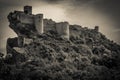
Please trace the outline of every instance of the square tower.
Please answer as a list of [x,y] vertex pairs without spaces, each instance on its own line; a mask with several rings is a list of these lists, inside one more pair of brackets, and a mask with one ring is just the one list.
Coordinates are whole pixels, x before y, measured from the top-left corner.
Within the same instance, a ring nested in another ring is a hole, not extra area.
[[97,32],[99,31],[99,26],[95,26],[94,30]]
[[24,6],[24,13],[27,14],[32,14],[32,6]]

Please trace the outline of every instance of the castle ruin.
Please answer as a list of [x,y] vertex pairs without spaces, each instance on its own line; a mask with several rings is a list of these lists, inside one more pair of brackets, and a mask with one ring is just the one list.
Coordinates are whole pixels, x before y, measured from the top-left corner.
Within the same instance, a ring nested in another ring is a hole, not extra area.
[[[43,14],[35,14],[37,15],[32,14],[32,6],[24,6],[24,10],[22,11],[16,11],[9,13],[8,18],[8,19],[10,23],[10,25],[9,25],[11,29],[13,29],[18,36],[17,38],[9,38],[7,42],[9,43],[10,42],[14,42],[10,40],[15,40],[18,42],[13,46],[16,47],[20,47],[20,48],[24,46],[26,44],[30,44],[28,43],[33,42],[32,40],[33,36],[37,34],[37,35],[42,34],[50,30],[56,31],[59,35],[60,36],[64,38],[69,40],[69,24],[68,22],[64,22],[56,23],[51,27],[45,25],[49,23],[45,22],[44,23]],[[13,44],[7,44],[7,47],[8,45],[10,49],[10,46]]]
[[[10,23],[10,27],[12,27],[12,29],[16,32],[15,30],[16,28],[20,30],[23,29],[28,29],[30,31],[33,29],[37,31],[39,33],[37,34],[42,34],[43,32],[43,14],[38,14],[36,15],[32,14],[32,6],[24,6],[24,11],[14,11],[14,12],[9,14],[8,17]],[[19,30],[18,32],[20,32]],[[14,25],[16,26],[13,26]],[[19,34],[18,35],[19,37]]]
[[[33,42],[34,42],[34,40],[35,36],[40,35],[47,32],[51,30],[57,32],[58,36],[59,36],[65,39],[69,40],[70,36],[70,30],[69,32],[70,27],[69,29],[70,26],[68,22],[61,22],[57,23],[53,21],[51,20],[53,19],[45,19],[43,18],[43,14],[35,14],[37,15],[32,14],[32,6],[24,6],[24,7],[23,11],[16,11],[9,13],[8,17],[9,23],[10,21],[9,27],[19,36],[14,38],[9,38],[7,41],[7,53],[10,53],[8,52],[12,50],[9,49],[13,49],[15,47],[22,48],[24,45],[29,44]],[[99,26],[95,26],[95,28],[93,30],[97,32],[99,31]],[[87,29],[87,27],[84,28]]]

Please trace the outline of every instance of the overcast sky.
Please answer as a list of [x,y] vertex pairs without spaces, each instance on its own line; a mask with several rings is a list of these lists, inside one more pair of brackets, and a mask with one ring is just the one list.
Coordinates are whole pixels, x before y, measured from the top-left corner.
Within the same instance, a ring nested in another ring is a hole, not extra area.
[[5,52],[6,42],[7,38],[11,37],[15,37],[16,35],[9,27],[9,22],[8,24],[7,16],[9,13],[10,12],[16,10],[23,10],[23,6],[28,5],[34,6],[33,7],[33,13],[35,14],[39,13],[43,13],[44,14],[44,18],[52,19],[57,22],[62,21],[67,21],[71,24],[78,24],[84,27],[94,28],[94,26],[98,25],[100,28],[100,32],[101,32],[107,36],[107,38],[108,38],[120,44],[120,36],[119,38],[120,30],[120,0],[0,0],[0,52]]

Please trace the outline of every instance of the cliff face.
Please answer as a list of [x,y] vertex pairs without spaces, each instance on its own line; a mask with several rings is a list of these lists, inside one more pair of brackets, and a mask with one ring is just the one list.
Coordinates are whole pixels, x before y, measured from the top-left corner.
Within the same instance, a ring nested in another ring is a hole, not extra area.
[[[45,33],[40,35],[37,35],[32,41],[20,48],[8,46],[8,49],[11,54],[9,54],[4,58],[0,57],[0,79],[7,80],[9,79],[12,80],[58,80],[106,80],[119,80],[120,78],[120,63],[119,65],[120,57],[120,46],[106,38],[104,35],[99,32],[94,30],[95,29],[90,29],[84,28],[78,25],[70,25],[70,40],[65,39],[59,36],[60,35],[53,30],[49,30]],[[51,21],[46,19],[46,20],[50,24],[46,24],[46,26],[54,27],[54,21]]]

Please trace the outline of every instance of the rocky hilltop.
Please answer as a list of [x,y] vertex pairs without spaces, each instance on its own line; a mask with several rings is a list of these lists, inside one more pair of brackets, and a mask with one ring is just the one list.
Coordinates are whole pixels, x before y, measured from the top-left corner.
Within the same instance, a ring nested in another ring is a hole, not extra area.
[[[91,29],[77,25],[69,25],[69,39],[62,36],[56,31],[54,30],[56,27],[56,22],[51,19],[43,19],[43,21],[44,27],[48,27],[51,29],[45,28],[45,33],[39,34],[38,34],[33,25],[28,25],[28,27],[24,26],[23,28],[24,24],[22,26],[20,22],[15,22],[14,22],[12,17],[10,24],[13,30],[17,33],[19,37],[13,38],[9,38],[7,42],[7,54],[5,58],[3,58],[3,54],[1,52],[0,55],[0,80],[120,80],[120,45],[119,45],[112,41],[106,38],[103,34],[99,32],[99,27],[97,26],[96,25],[95,29]],[[29,26],[33,26],[31,30]],[[18,40],[23,40],[23,42],[22,42]],[[16,18],[13,19],[16,21]],[[24,35],[24,38],[20,38],[23,37]]]

